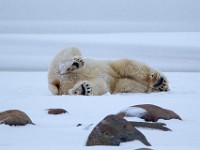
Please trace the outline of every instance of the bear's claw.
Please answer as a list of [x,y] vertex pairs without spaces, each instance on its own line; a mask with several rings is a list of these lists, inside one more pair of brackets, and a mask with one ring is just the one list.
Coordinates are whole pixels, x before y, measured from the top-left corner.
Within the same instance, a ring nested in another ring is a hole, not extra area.
[[153,91],[169,91],[169,89],[166,78],[161,76],[160,76],[156,83],[155,83],[153,87]]
[[84,60],[80,57],[75,57],[71,59],[71,60],[64,63],[62,63],[58,62],[57,69],[57,74],[62,75],[63,75],[78,69],[84,66]]
[[68,68],[67,67],[67,71],[73,71],[80,68],[84,66],[84,62],[82,58],[80,57],[74,57],[72,61],[73,61],[72,65]]
[[80,95],[91,96],[92,94],[92,89],[90,85],[91,84],[89,84],[85,82],[81,83],[80,85],[76,86],[74,86],[76,87],[72,89],[70,93],[73,95]]

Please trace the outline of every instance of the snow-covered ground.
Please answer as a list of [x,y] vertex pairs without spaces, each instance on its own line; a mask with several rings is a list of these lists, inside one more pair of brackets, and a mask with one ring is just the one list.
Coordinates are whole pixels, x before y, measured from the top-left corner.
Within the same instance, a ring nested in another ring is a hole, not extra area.
[[143,32],[141,33],[125,33],[83,34],[0,34],[0,42],[1,40],[0,49],[0,70],[19,71],[46,71],[52,59],[57,52],[66,47],[72,46],[76,46],[80,48],[84,56],[99,59],[112,59],[129,58],[142,61],[162,71],[200,71],[200,32],[151,32],[149,33]]
[[[152,145],[150,148],[162,150],[174,149],[192,149],[197,150],[200,146],[199,142],[200,136],[200,121],[199,117],[200,93],[199,89],[200,77],[199,69],[200,63],[200,43],[200,33],[120,33],[116,34],[91,34],[51,35],[26,34],[21,35],[17,34],[1,34],[0,38],[2,42],[0,45],[1,49],[0,60],[1,69],[0,76],[0,111],[11,109],[18,109],[26,112],[36,125],[30,125],[23,127],[12,127],[4,125],[0,125],[0,149],[56,149],[92,149],[96,150],[101,149],[133,149],[146,147],[138,141],[123,143],[118,147],[102,146],[86,147],[85,144],[89,134],[97,123],[103,119],[107,115],[116,113],[125,108],[138,104],[154,104],[174,111],[181,116],[183,120],[168,120],[170,121],[159,120],[159,122],[164,122],[173,131],[167,132],[144,129],[140,129],[144,134]],[[142,94],[123,94],[96,96],[89,97],[79,96],[54,96],[48,91],[47,84],[47,69],[51,60],[57,52],[64,46],[76,45],[81,48],[84,56],[99,59],[115,59],[127,57],[128,58],[141,60],[152,66],[161,70],[169,79],[171,92],[166,93]],[[57,116],[48,115],[46,109],[51,108],[65,108],[70,113]],[[134,120],[142,121],[136,118],[130,118]],[[77,127],[78,124],[83,126]]]
[[[133,33],[77,34],[62,35],[52,34],[0,34],[1,43],[0,44],[0,105],[0,111],[11,109],[19,109],[27,113],[36,125],[30,125],[23,127],[12,127],[4,125],[0,125],[0,148],[3,149],[56,149],[92,149],[96,150],[101,149],[137,149],[135,148],[146,147],[138,141],[123,143],[118,147],[103,146],[87,147],[85,145],[88,136],[95,125],[107,115],[116,113],[123,109],[133,105],[147,103],[157,105],[174,111],[182,117],[183,121],[175,120],[168,120],[170,121],[159,120],[159,122],[164,122],[173,131],[167,132],[144,129],[139,129],[145,134],[152,146],[149,148],[163,150],[174,149],[199,149],[200,129],[199,109],[200,103],[199,99],[200,97],[199,85],[200,81],[200,35],[198,32],[168,33],[163,32],[149,33]],[[50,94],[47,87],[47,69],[51,60],[58,51],[63,48],[72,44],[81,48],[84,56],[99,59],[116,59],[125,57],[142,61],[164,72],[169,79],[171,91],[167,93],[141,94],[121,94],[86,97],[82,96],[55,96]],[[46,109],[51,108],[65,108],[70,113],[57,116],[48,115]],[[77,124],[83,125],[77,128]],[[141,121],[142,120],[134,118],[132,119]]]
[[[140,104],[154,104],[174,111],[181,116],[183,120],[167,120],[169,121],[159,120],[159,122],[163,122],[173,130],[168,132],[146,129],[138,129],[143,132],[153,146],[149,148],[163,150],[174,149],[192,149],[197,150],[200,146],[199,142],[200,136],[200,121],[199,117],[200,95],[199,87],[200,79],[200,73],[166,72],[165,73],[170,82],[171,91],[167,93],[141,94],[120,94],[112,95],[108,94],[101,96],[83,97],[85,96],[54,96],[50,94],[47,88],[47,72],[0,72],[0,80],[1,86],[0,95],[0,110],[2,111],[10,109],[19,109],[27,113],[32,120],[37,125],[28,125],[24,127],[12,127],[4,125],[0,125],[0,148],[4,150],[9,149],[81,149],[92,149],[96,150],[101,149],[134,149],[142,147],[146,147],[141,142],[137,141],[123,143],[118,147],[108,147],[104,146],[86,147],[85,144],[88,136],[95,125],[107,115],[116,113],[129,106]],[[69,113],[56,116],[48,115],[46,108],[65,108]],[[81,124],[83,125],[77,128],[77,124]],[[131,118],[133,120],[140,120],[141,119]],[[89,128],[92,123],[93,125]]]
[[[85,144],[88,136],[96,124],[100,121],[107,115],[117,113],[121,110],[130,106],[138,104],[154,104],[174,111],[181,116],[182,120],[159,120],[159,122],[164,122],[173,131],[167,132],[145,129],[140,129],[144,134],[152,145],[150,148],[158,150],[175,150],[179,149],[186,150],[190,149],[197,150],[200,148],[200,117],[199,119],[200,93],[199,86],[200,78],[200,0],[191,0],[169,0],[165,1],[153,0],[142,0],[138,1],[128,0],[121,1],[111,0],[103,0],[99,1],[87,0],[68,1],[64,0],[55,1],[53,0],[17,0],[13,1],[9,0],[0,0],[0,111],[11,109],[19,109],[27,113],[32,120],[37,125],[29,125],[22,127],[12,127],[4,125],[0,125],[0,150],[45,149],[74,149],[78,150],[87,149],[92,149],[97,150],[104,149],[113,150],[117,149],[130,150],[145,147],[141,142],[137,141],[122,143],[119,147],[103,146],[86,147]],[[80,48],[84,56],[97,59],[111,59],[128,58],[142,61],[153,67],[162,70],[169,80],[171,92],[166,93],[140,94],[121,94],[86,97],[82,96],[54,96],[48,91],[47,82],[47,69],[53,57],[59,50],[69,46],[76,46]],[[48,115],[46,109],[51,108],[65,108],[69,113],[56,116]],[[140,119],[134,118],[126,118],[129,119],[141,121]],[[82,124],[82,126],[77,127],[77,124]]]

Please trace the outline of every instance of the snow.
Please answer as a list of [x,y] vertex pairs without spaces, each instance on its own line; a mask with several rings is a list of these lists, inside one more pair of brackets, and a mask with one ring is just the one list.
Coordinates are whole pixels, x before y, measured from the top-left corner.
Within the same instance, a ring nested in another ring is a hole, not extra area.
[[[169,79],[171,91],[167,93],[139,94],[120,94],[112,95],[108,94],[101,96],[93,96],[89,97],[81,96],[54,96],[49,93],[47,86],[47,72],[0,72],[0,76],[1,88],[0,93],[1,97],[0,102],[0,110],[2,111],[10,109],[19,109],[27,113],[32,120],[36,125],[30,125],[23,127],[12,127],[4,125],[0,125],[0,130],[1,134],[0,139],[1,143],[0,144],[1,149],[35,149],[36,146],[39,149],[53,149],[57,148],[78,149],[134,149],[142,147],[146,147],[142,143],[135,141],[121,144],[120,147],[114,147],[98,146],[86,148],[85,144],[87,138],[94,126],[106,116],[110,114],[115,114],[127,107],[139,104],[153,104],[164,108],[171,109],[181,116],[183,120],[158,120],[168,125],[166,126],[173,130],[169,132],[145,129],[140,128],[139,130],[146,136],[152,145],[150,148],[155,149],[198,149],[200,136],[200,121],[198,112],[200,104],[199,98],[200,98],[199,86],[200,78],[200,73],[168,72],[164,73]],[[46,108],[65,108],[69,113],[58,116],[48,115]],[[142,121],[141,119],[128,117],[129,120]],[[77,127],[78,124],[82,124],[82,126]]]
[[123,109],[118,113],[123,113],[126,115],[124,116],[135,117],[140,117],[144,115],[144,114],[148,112],[145,110],[146,109],[135,107],[130,107]]
[[82,51],[83,55],[91,58],[104,59],[111,59],[130,58],[145,62],[145,63],[162,71],[200,71],[200,41],[199,43],[200,36],[200,32],[183,32],[179,33],[173,32],[156,32],[146,33],[116,33],[94,34],[46,34],[0,34],[0,40],[1,42],[0,47],[1,51],[0,56],[0,69],[7,71],[15,70],[16,71],[46,71],[51,61],[57,52],[66,47],[71,46],[78,46]]
[[[166,126],[173,130],[168,132],[138,128],[147,138],[151,144],[151,149],[168,150],[168,149],[177,150],[199,149],[200,129],[199,109],[200,103],[200,93],[199,89],[200,75],[200,0],[195,0],[191,1],[187,0],[171,0],[165,1],[151,0],[142,0],[138,1],[128,0],[123,1],[107,0],[98,1],[88,0],[67,1],[63,0],[56,1],[52,0],[15,0],[15,2],[8,0],[0,0],[0,111],[12,109],[24,110],[36,125],[29,125],[21,127],[12,127],[4,125],[0,125],[0,149],[6,150],[39,149],[74,149],[79,150],[88,149],[92,149],[96,150],[105,149],[113,150],[120,149],[124,150],[145,147],[141,142],[137,141],[122,143],[119,147],[111,146],[102,146],[86,147],[85,144],[88,136],[97,123],[101,121],[104,117],[110,114],[115,114],[124,109],[137,104],[152,104],[175,111],[183,120],[158,120],[168,125]],[[79,96],[54,96],[48,91],[47,76],[47,71],[52,59],[58,51],[69,46],[76,46],[80,48],[84,56],[96,59],[112,59],[127,58],[139,60],[163,72],[169,80],[170,92],[164,93],[140,94],[118,94],[112,95],[108,93],[102,96],[93,96],[89,97]],[[47,113],[48,108],[61,108],[65,109],[70,113],[54,116]],[[126,120],[143,121],[136,117],[127,117]],[[82,125],[77,127],[78,123]]]

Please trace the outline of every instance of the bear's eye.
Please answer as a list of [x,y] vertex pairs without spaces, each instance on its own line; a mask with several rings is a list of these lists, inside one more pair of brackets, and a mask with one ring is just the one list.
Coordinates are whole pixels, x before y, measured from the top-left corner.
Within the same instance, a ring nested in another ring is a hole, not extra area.
[[154,78],[154,74],[153,73],[149,75],[151,76],[149,77]]

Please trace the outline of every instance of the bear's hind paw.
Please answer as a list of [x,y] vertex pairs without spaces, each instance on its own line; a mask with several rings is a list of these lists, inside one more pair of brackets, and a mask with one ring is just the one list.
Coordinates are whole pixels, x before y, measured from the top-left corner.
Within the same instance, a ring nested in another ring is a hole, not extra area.
[[157,92],[156,91],[158,92],[161,91],[169,91],[170,90],[168,84],[168,83],[165,77],[164,76],[160,76],[153,86],[153,91]]
[[80,95],[89,96],[94,95],[92,93],[92,89],[90,85],[91,84],[85,83],[87,82],[82,82],[82,83],[77,85],[72,89],[68,92],[72,95]]

